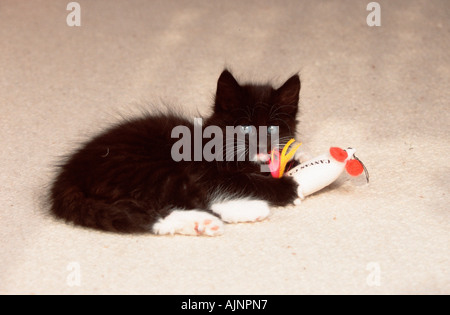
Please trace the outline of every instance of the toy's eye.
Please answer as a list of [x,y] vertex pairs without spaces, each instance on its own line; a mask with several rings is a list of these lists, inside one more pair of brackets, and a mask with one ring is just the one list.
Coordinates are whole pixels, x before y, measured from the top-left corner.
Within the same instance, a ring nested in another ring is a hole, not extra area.
[[246,125],[242,126],[241,125],[241,130],[243,134],[249,135],[253,133],[253,131],[252,126]]
[[275,135],[273,134],[278,134],[278,130],[279,130],[278,126],[270,126],[267,128],[268,134]]

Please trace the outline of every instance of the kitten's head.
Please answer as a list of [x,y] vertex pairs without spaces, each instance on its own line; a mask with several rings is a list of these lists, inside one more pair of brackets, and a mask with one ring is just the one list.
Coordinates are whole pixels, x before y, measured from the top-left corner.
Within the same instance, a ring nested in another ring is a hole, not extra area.
[[[246,135],[247,155],[248,153],[249,138],[253,136],[258,136],[257,156],[249,156],[254,161],[265,163],[273,147],[282,148],[290,139],[295,137],[297,124],[296,115],[298,111],[299,95],[301,85],[299,76],[295,75],[290,78],[280,87],[276,89],[269,85],[260,85],[250,84],[240,85],[228,70],[224,70],[218,80],[214,108],[214,112],[209,122],[222,127],[227,126],[233,126]],[[279,139],[279,143],[275,143],[275,139]],[[265,137],[266,141],[259,140]]]

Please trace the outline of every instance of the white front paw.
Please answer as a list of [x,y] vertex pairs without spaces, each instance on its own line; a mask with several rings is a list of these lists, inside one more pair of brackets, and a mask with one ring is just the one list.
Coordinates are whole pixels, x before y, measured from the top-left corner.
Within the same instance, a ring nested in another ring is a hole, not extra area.
[[253,200],[244,199],[240,200],[231,200],[218,203],[212,205],[211,208],[214,212],[220,215],[221,219],[225,222],[229,223],[250,222],[262,221],[268,217],[270,213],[270,209],[267,202],[262,200]]
[[297,189],[297,193],[299,197],[300,201],[305,199],[305,197],[303,193],[303,190],[300,184],[299,185]]

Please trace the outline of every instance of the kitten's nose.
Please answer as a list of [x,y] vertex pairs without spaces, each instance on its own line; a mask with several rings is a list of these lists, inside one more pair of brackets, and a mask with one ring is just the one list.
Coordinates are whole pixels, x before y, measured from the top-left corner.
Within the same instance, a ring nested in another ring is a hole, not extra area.
[[256,159],[258,162],[267,163],[270,159],[270,155],[266,153],[260,153],[256,155]]

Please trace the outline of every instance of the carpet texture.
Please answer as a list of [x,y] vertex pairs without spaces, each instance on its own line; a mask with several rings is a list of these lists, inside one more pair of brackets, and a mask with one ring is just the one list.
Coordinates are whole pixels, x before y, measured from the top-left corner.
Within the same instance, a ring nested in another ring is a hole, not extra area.
[[[380,1],[381,26],[369,27],[366,22],[368,1],[133,1],[80,0],[81,27],[69,27],[66,22],[68,1],[32,1],[0,0],[0,129],[1,133],[0,180],[0,294],[315,294],[383,294],[450,294],[449,134],[450,68],[450,5],[448,1]],[[189,115],[209,113],[219,73],[227,65],[240,81],[272,82],[276,86],[298,71],[302,80],[300,125],[298,139],[303,142],[302,150],[312,156],[325,152],[330,146],[353,147],[370,172],[370,184],[365,186],[363,178],[343,177],[330,187],[308,198],[299,206],[274,209],[269,219],[261,223],[228,225],[222,237],[158,237],[150,235],[128,236],[103,233],[74,227],[55,220],[48,215],[45,197],[60,157],[69,154],[78,144],[121,118],[139,115],[142,110],[175,105]]]

